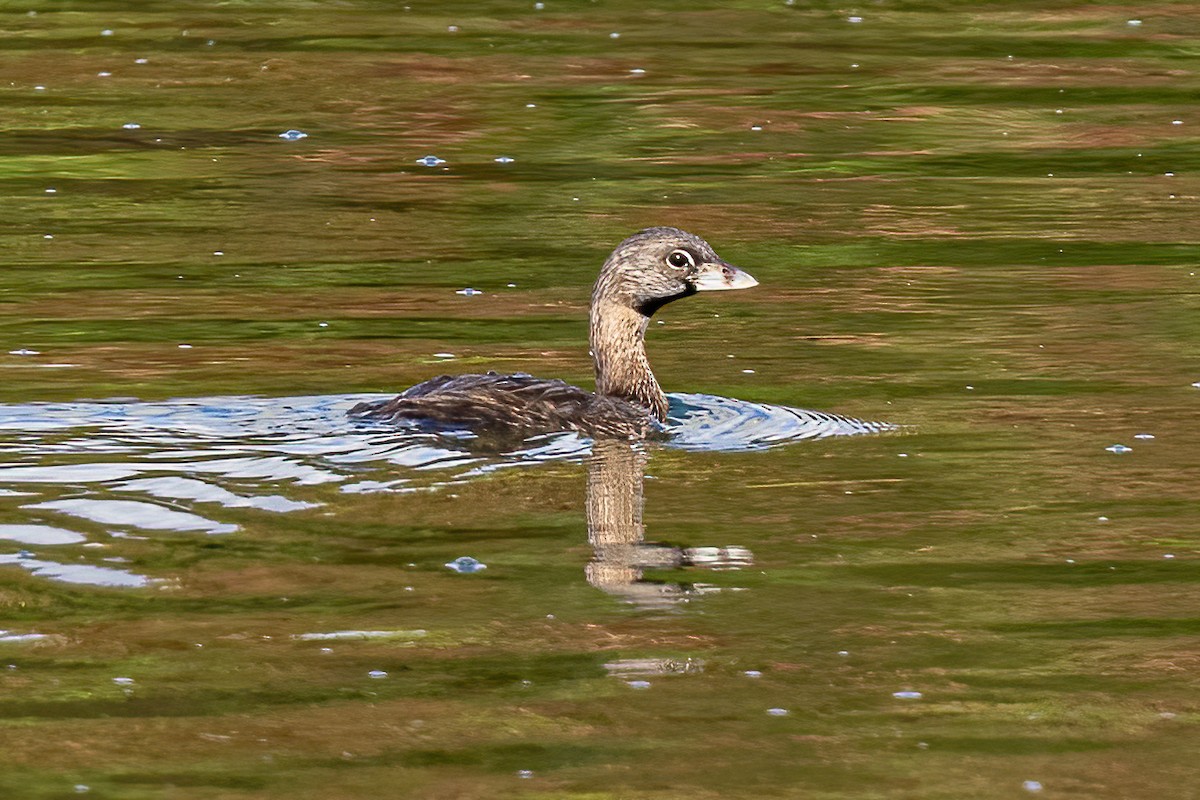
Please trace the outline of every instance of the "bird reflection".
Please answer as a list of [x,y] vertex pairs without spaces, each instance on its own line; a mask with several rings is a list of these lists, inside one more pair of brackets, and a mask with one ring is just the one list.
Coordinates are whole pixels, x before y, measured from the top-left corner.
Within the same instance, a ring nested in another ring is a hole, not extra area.
[[693,595],[719,591],[717,587],[698,583],[690,584],[647,580],[643,576],[644,569],[672,569],[687,566],[704,566],[712,568],[735,568],[752,564],[752,553],[738,546],[684,548],[644,541],[643,490],[647,454],[643,443],[616,439],[596,439],[587,462],[587,521],[589,542],[593,549],[593,556],[585,571],[588,582],[601,590],[644,608],[666,608],[687,600]]

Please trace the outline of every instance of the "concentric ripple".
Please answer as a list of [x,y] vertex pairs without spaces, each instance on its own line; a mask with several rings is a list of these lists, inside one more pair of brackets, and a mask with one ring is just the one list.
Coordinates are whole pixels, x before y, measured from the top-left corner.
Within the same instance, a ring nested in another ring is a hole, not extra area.
[[670,445],[682,449],[708,451],[752,450],[763,449],[802,440],[886,432],[896,430],[895,426],[887,423],[871,422],[829,413],[768,404],[754,403],[730,398],[699,394],[672,394],[670,413]]
[[[415,468],[450,466],[480,457],[469,434],[415,430],[353,420],[345,412],[359,402],[385,399],[388,395],[360,394],[271,398],[236,396],[170,400],[158,402],[106,401],[11,405],[0,405],[0,452],[43,456],[56,453],[139,454],[156,459],[183,459],[272,453],[281,458],[278,472],[261,459],[255,462],[269,474],[241,476],[316,481],[334,476],[288,472],[286,465],[309,457],[324,462],[323,470],[334,464],[385,462]],[[821,412],[701,394],[672,394],[666,445],[691,450],[756,450],[802,440],[885,432],[895,426]],[[570,433],[534,437],[500,458],[541,461],[580,457],[590,449],[587,440]],[[72,469],[118,478],[161,469],[98,461],[71,465]],[[14,470],[0,467],[0,481]],[[21,433],[20,437],[5,437],[6,432]],[[253,472],[250,463],[240,465]]]
[[[273,513],[300,512],[321,506],[305,487],[336,484],[344,494],[404,493],[460,483],[497,470],[554,461],[579,461],[590,453],[592,441],[572,432],[534,436],[502,452],[465,432],[420,430],[348,418],[348,408],[380,395],[335,395],[290,398],[216,397],[155,402],[117,401],[0,405],[0,514],[13,521],[0,527],[0,539],[38,551],[0,552],[0,564],[16,564],[39,576],[64,582],[129,587],[148,585],[156,579],[97,563],[96,548],[115,539],[238,533],[241,526],[219,519],[227,508]],[[824,413],[697,394],[671,395],[671,412],[662,446],[697,451],[759,450],[801,440],[887,431],[892,427]],[[41,557],[47,550],[59,560]]]

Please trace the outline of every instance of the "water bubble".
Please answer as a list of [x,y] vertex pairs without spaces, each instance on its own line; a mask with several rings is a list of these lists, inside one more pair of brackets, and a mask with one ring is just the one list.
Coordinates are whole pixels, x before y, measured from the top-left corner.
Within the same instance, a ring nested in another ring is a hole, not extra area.
[[527,103],[525,107],[528,108],[535,108],[537,107],[535,103]]
[[542,10],[545,8],[545,4],[542,2],[535,2],[533,6],[535,10]]
[[224,251],[219,250],[217,251],[213,251],[213,255],[216,256],[224,256]]
[[755,374],[755,370],[751,369],[743,369],[742,372],[744,374]]
[[[518,770],[516,774],[518,778],[525,779],[530,779],[534,777],[533,770]],[[540,5],[540,3],[536,5]]]
[[45,194],[55,194],[57,193],[57,189],[55,188],[49,188],[45,189]]
[[140,65],[148,64],[150,59],[144,58],[138,58],[134,60],[134,63]]
[[105,29],[100,32],[100,36],[112,36],[114,33],[114,31],[110,29]]
[[1142,19],[1131,19],[1127,21],[1127,25],[1133,27],[1142,26]]
[[452,359],[456,357],[455,354],[447,352],[441,352],[433,354],[436,358],[448,359]]
[[1106,516],[1099,516],[1098,518],[1097,516],[1097,521],[1102,522],[1108,522],[1109,518]]
[[1168,554],[1164,554],[1163,557],[1165,559],[1174,559],[1176,555],[1169,553]]
[[434,167],[446,163],[445,160],[433,155],[428,155],[416,160],[416,163],[429,167]]
[[762,672],[758,670],[747,670],[743,673],[746,677],[755,678],[759,678],[762,676]]
[[768,708],[766,714],[773,716],[785,716],[789,714],[788,709],[778,707]]
[[456,291],[456,294],[466,296],[475,296],[485,294],[482,290],[475,289],[475,288],[468,287]]
[[46,87],[43,85],[35,85],[34,88],[35,91],[44,91]]
[[495,163],[503,164],[507,164],[512,163],[516,160],[514,158],[507,156],[500,156],[493,159]]
[[1177,119],[1172,121],[1172,125],[1182,125],[1184,121],[1180,120]]
[[445,567],[461,574],[471,574],[486,569],[487,565],[470,556],[462,556],[444,565]]
[[1135,439],[1149,440],[1156,439],[1155,435],[1147,433],[1139,433],[1134,435]]
[[650,688],[651,684],[649,681],[643,680],[632,680],[626,682],[629,687],[636,689],[646,689]]
[[646,70],[642,68],[634,68],[629,70],[630,74],[645,74]]
[[277,137],[288,141],[297,141],[308,137],[308,134],[297,129],[290,129],[279,134]]
[[609,34],[609,38],[612,39],[616,39],[620,38],[621,33],[617,32],[613,32]]
[[1122,444],[1114,444],[1105,448],[1105,450],[1116,454],[1121,454],[1131,452],[1133,449]]
[[122,125],[123,129],[132,130],[141,129],[141,124],[134,122],[128,122]]
[[754,125],[750,127],[751,132],[752,131],[761,131],[763,130],[762,126],[758,125]]
[[108,71],[102,71],[97,73],[98,78],[99,77],[111,77],[112,73]]
[[892,696],[898,699],[913,700],[920,699],[924,696],[921,692],[915,691],[896,691]]
[[127,677],[116,677],[111,680],[115,684],[125,686],[134,684],[134,679]]
[[847,657],[850,655],[849,651],[844,650],[840,650],[836,654],[842,657]]
[[388,672],[381,670],[372,670],[368,672],[368,676],[373,679],[380,679],[388,677]]
[[447,27],[448,32],[454,33],[459,31],[459,27],[455,25],[451,25]]
[[863,22],[863,17],[859,16],[847,16],[847,22],[854,24]]
[[76,793],[86,793],[90,791],[90,786],[83,784],[76,784],[73,788]]
[[54,239],[54,236],[51,234],[45,234],[44,236],[43,234],[43,239],[50,240]]
[[1022,785],[1025,790],[1032,793],[1042,792],[1043,787],[1040,782],[1033,780],[1025,780]]

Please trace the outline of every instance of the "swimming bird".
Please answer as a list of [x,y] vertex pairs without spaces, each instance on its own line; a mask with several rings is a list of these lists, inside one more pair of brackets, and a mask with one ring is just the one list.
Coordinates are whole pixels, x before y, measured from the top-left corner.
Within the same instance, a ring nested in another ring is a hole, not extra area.
[[666,304],[702,291],[743,289],[758,285],[753,276],[721,259],[704,239],[673,227],[654,227],[639,232],[622,241],[606,260],[595,283],[590,304],[589,342],[596,378],[596,389],[593,393],[561,381],[536,378],[526,373],[441,375],[407,389],[393,399],[358,404],[348,413],[359,418],[483,432],[533,434],[572,430],[594,437],[642,438],[660,429],[667,418],[668,401],[651,370],[643,342],[650,317]]

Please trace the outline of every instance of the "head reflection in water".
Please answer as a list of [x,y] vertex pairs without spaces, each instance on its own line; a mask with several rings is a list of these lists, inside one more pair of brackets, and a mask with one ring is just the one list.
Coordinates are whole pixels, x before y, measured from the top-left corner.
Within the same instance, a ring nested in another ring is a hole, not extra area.
[[738,546],[685,548],[644,542],[643,487],[647,454],[640,444],[614,439],[597,439],[587,462],[587,521],[589,542],[593,549],[593,558],[586,568],[587,581],[597,588],[644,608],[665,608],[688,599],[691,595],[719,591],[716,587],[699,584],[682,584],[643,580],[643,569],[672,569],[687,566],[706,566],[712,568],[734,568],[752,564],[751,552]]

